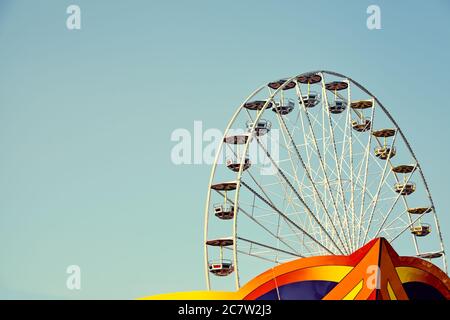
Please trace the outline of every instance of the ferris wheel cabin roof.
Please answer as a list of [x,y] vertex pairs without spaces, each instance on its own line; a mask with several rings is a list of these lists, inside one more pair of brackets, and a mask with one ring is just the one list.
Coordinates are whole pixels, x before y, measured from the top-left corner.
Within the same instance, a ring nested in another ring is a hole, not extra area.
[[322,78],[319,74],[310,74],[306,75],[302,75],[297,77],[297,81],[303,84],[314,84],[319,82],[323,79]]
[[249,138],[249,134],[242,134],[240,135],[233,135],[225,137],[224,140],[225,143],[234,144],[246,144]]
[[[272,82],[271,81],[268,85],[270,88],[275,90],[282,86],[288,79],[282,79]],[[293,81],[291,81],[282,89],[284,90],[288,90],[294,88],[296,85],[297,84]]]
[[351,102],[351,108],[356,109],[367,109],[372,107],[373,105],[373,101],[371,100],[359,100]]
[[417,255],[417,257],[425,259],[429,259],[440,258],[443,254],[442,250],[437,252],[433,252],[425,253]]
[[237,182],[235,181],[231,181],[233,182],[224,182],[211,185],[211,189],[219,191],[231,191],[236,189],[237,187]]
[[415,171],[416,167],[415,165],[400,165],[395,167],[394,168],[393,166],[392,171],[396,173],[401,173],[405,174],[407,173],[411,173]]
[[206,243],[207,245],[212,246],[216,246],[223,247],[230,246],[234,244],[233,238],[229,237],[225,237],[227,238],[222,238],[207,240]]
[[377,130],[372,132],[373,136],[380,138],[381,137],[385,138],[394,136],[396,132],[396,129],[380,129],[382,130]]
[[[254,100],[256,101],[251,101],[244,104],[244,108],[254,111],[255,110],[262,110],[267,100]],[[270,108],[273,106],[272,102],[269,102],[267,107]]]
[[325,88],[328,90],[333,91],[337,91],[344,90],[348,88],[348,83],[343,81],[335,81],[333,82],[332,82],[325,84]]
[[417,207],[413,208],[409,208],[407,209],[408,213],[413,214],[423,214],[428,213],[432,211],[432,208],[430,207]]

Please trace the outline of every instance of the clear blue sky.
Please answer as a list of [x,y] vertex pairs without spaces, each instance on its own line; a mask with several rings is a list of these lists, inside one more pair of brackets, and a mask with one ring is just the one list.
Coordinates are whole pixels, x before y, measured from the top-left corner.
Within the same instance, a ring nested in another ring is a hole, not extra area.
[[[131,298],[163,292],[204,288],[202,238],[204,201],[210,169],[208,165],[174,166],[170,160],[170,133],[177,128],[192,129],[194,120],[202,120],[204,127],[223,128],[234,110],[253,89],[269,80],[317,69],[333,70],[347,75],[365,85],[387,106],[406,134],[418,156],[431,189],[445,235],[446,246],[450,249],[450,200],[448,193],[450,152],[449,99],[450,2],[445,0],[423,1],[239,1],[164,1],[48,0],[44,1],[0,0],[0,298]],[[66,266],[78,264],[82,270],[82,291],[66,290]],[[82,30],[70,32],[66,27],[66,7],[74,3],[81,7]],[[381,6],[382,30],[369,31],[366,27],[366,9],[371,3]]]

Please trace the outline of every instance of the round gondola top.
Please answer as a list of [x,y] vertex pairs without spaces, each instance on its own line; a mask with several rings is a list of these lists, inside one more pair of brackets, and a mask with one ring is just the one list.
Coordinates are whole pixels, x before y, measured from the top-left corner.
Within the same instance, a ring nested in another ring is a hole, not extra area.
[[370,108],[374,105],[373,104],[372,100],[359,100],[351,102],[351,108],[356,109],[365,109]]
[[343,81],[335,81],[333,82],[332,82],[325,84],[325,88],[328,90],[333,91],[337,91],[344,90],[348,88],[348,83]]
[[394,129],[383,129],[375,131],[372,134],[376,137],[381,137],[385,138],[394,136],[396,132],[396,130]]
[[302,75],[297,77],[297,81],[303,84],[314,84],[319,82],[323,79],[322,78],[319,74],[309,74],[305,75]]
[[[251,101],[244,104],[244,107],[249,110],[262,110],[267,101],[265,100],[254,100],[256,101]],[[272,107],[272,102],[269,102],[267,107],[270,108]]]
[[415,208],[410,208],[406,211],[411,214],[423,214],[428,213],[432,211],[432,208],[430,207],[417,207]]
[[400,166],[393,167],[392,170],[393,172],[398,173],[402,173],[406,174],[407,173],[411,173],[415,171],[416,167],[417,166],[411,165],[398,165]]
[[206,243],[207,245],[212,246],[217,246],[222,247],[229,246],[233,245],[234,242],[232,238],[219,238],[217,239],[207,240]]
[[[279,79],[281,80],[274,81],[269,83],[268,86],[272,89],[276,90],[284,84],[287,80],[288,79]],[[297,85],[296,84],[294,81],[290,81],[283,89],[284,90],[288,90],[293,88]]]
[[237,182],[233,182],[235,181],[231,182],[225,182],[212,185],[211,184],[211,189],[218,191],[228,191],[235,190],[237,187]]

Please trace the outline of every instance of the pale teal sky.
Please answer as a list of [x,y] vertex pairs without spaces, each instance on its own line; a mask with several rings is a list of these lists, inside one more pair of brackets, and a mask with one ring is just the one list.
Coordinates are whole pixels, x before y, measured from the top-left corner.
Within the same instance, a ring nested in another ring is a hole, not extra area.
[[[357,80],[378,96],[396,119],[412,144],[429,182],[449,248],[450,200],[447,186],[450,180],[450,173],[444,169],[450,161],[448,142],[450,136],[448,96],[449,86],[450,4],[447,0],[421,1],[240,1],[239,5],[226,1],[164,1],[48,0],[44,1],[0,0],[0,298],[131,298],[163,292],[204,288],[202,239],[204,201],[210,169],[209,165],[175,166],[170,162],[170,133],[177,128],[192,129],[194,120],[202,120],[205,127],[223,128],[236,107],[256,87],[270,80],[316,69],[335,70]],[[82,291],[66,290],[66,266],[78,264],[82,270]],[[74,3],[81,7],[82,30],[69,32],[66,27],[66,7]],[[382,14],[382,30],[369,31],[366,27],[366,7],[378,3]]]

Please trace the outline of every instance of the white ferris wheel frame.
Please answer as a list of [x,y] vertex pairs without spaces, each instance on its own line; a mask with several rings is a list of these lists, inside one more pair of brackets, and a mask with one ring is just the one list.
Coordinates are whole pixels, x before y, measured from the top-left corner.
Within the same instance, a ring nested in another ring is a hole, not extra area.
[[[255,132],[255,127],[270,104],[275,101],[274,99],[287,85],[293,81],[296,83],[295,89],[301,106],[305,107],[297,77],[314,74],[321,75],[322,88],[324,88],[324,75],[332,76],[344,79],[348,86],[347,90],[348,94],[347,100],[350,104],[350,89],[352,84],[370,97],[384,113],[395,127],[396,131],[391,146],[393,146],[398,134],[400,135],[406,146],[414,161],[414,169],[419,172],[422,181],[429,201],[440,243],[440,247],[445,272],[447,272],[447,265],[443,239],[440,227],[431,193],[418,160],[403,132],[400,127],[389,112],[377,98],[377,97],[357,82],[347,76],[331,71],[322,70],[318,71],[307,72],[285,79],[284,83],[270,94],[261,110],[256,111],[256,116],[248,132]],[[225,144],[224,139],[227,137],[232,126],[243,109],[246,103],[252,100],[258,93],[267,88],[267,85],[262,85],[249,95],[237,109],[229,121],[219,145],[212,168],[209,181],[204,216],[204,253],[205,273],[207,289],[211,291],[211,285],[210,274],[208,266],[209,261],[208,246],[206,243],[208,236],[209,217],[211,214],[211,193],[218,162]],[[252,242],[252,240],[242,238],[237,235],[238,227],[237,220],[239,211],[243,211],[239,207],[239,199],[241,184],[248,189],[252,189],[242,181],[244,162],[242,161],[240,165],[235,179],[236,185],[234,196],[234,200],[229,200],[234,206],[234,214],[232,224],[232,236],[233,242],[232,246],[235,284],[236,289],[240,288],[238,256],[239,252],[237,246],[238,240]],[[342,236],[352,238],[353,241],[348,248],[343,240],[339,241],[344,247],[340,247],[334,240],[341,239],[329,236],[333,245],[339,251],[332,250],[321,244],[320,245],[331,254],[348,254],[357,249],[360,243],[366,243],[369,227],[364,234],[350,235],[350,230],[343,228],[341,223]],[[392,170],[393,166],[390,157],[385,163],[383,171],[383,176],[377,189],[377,193],[374,198],[378,201],[379,192],[383,184],[384,174],[388,168]],[[363,210],[364,198],[366,195],[365,189],[368,176],[367,171],[368,161],[367,159],[364,170],[365,172],[363,186],[361,208],[361,215]],[[397,202],[401,198],[406,201],[399,193],[390,211],[386,214],[385,218],[376,235],[379,234],[390,213]],[[237,156],[243,160],[248,151],[251,139],[247,139],[242,149],[242,154]],[[409,221],[408,227],[412,226],[420,217],[414,220],[412,219],[411,214],[407,214]],[[419,251],[416,237],[412,236],[417,255]],[[373,103],[370,120],[373,122],[375,109],[375,103]],[[309,208],[306,203],[303,202],[307,210],[314,217],[313,209]],[[353,203],[349,205],[352,211],[352,215],[357,213]],[[372,136],[371,133],[366,147],[370,149]],[[374,203],[370,215],[371,220],[375,210],[376,203]],[[353,192],[354,182],[351,181],[352,202],[354,202]],[[349,161],[352,167],[351,174],[351,179],[353,179],[353,161]],[[285,219],[290,219],[280,211],[278,213]],[[370,150],[365,150],[365,156],[369,157]],[[327,97],[324,93],[325,105],[328,105]],[[342,189],[342,181],[339,176],[339,182]],[[397,237],[404,233],[405,229],[398,234]],[[310,172],[303,164],[307,174]],[[405,181],[408,182],[412,172]],[[325,204],[322,203],[324,209],[327,211]],[[302,229],[306,236],[310,235]],[[346,111],[349,116],[349,114],[349,106]],[[312,236],[310,240],[317,241]],[[333,128],[329,131],[333,135]],[[363,228],[359,228],[360,234]],[[342,200],[346,201],[344,195]],[[308,126],[311,128],[311,121]],[[353,144],[350,142],[350,149]],[[344,218],[348,218],[345,213]],[[314,136],[315,144],[317,141]],[[351,230],[355,231],[354,226]],[[283,124],[285,121],[281,119]],[[334,198],[331,202],[335,202]],[[348,232],[346,236],[345,230]],[[352,137],[352,132],[349,136]],[[302,258],[302,255],[297,256]],[[326,176],[326,169],[324,173]],[[329,183],[328,178],[326,182]],[[315,185],[311,179],[312,184]],[[398,182],[396,174],[395,176]],[[332,227],[337,228],[337,226]]]

